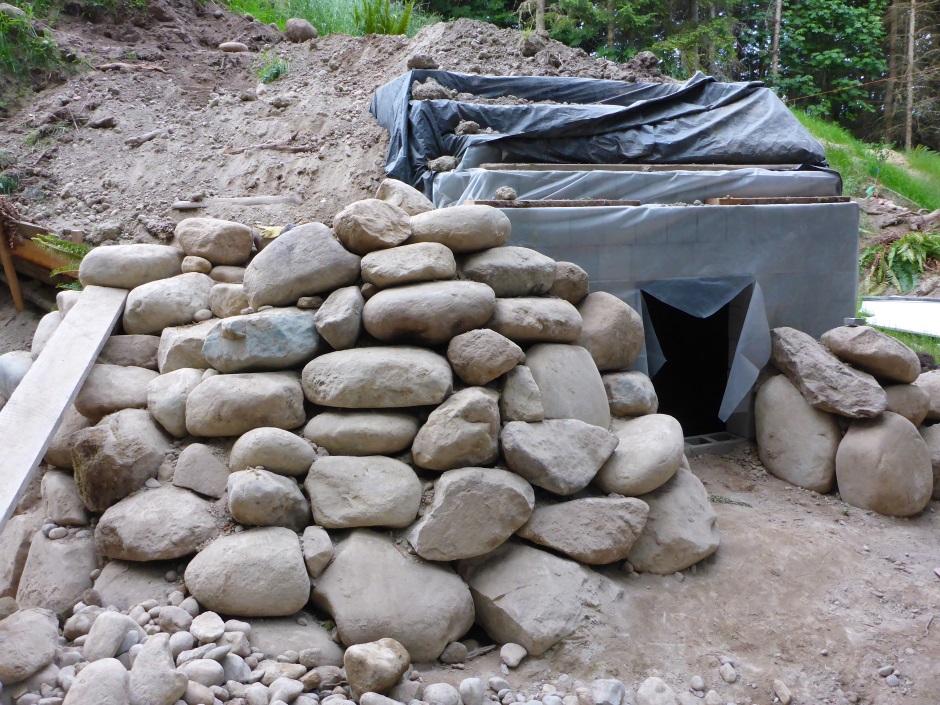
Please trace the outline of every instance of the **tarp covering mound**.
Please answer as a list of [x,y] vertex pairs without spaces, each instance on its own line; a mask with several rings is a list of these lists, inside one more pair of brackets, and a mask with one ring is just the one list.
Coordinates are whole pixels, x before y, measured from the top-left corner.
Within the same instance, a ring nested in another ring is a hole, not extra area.
[[[486,154],[486,161],[609,164],[632,163],[825,165],[825,151],[772,91],[759,82],[721,83],[699,72],[685,83],[653,84],[577,78],[483,76],[414,69],[377,89],[370,110],[391,136],[386,168],[388,175],[421,188],[428,179],[427,161],[445,155],[457,156],[473,165],[480,164],[479,152]],[[412,84],[431,78],[450,91],[455,99],[412,100]],[[455,135],[457,125],[464,120],[480,124],[480,134]],[[491,104],[473,101],[498,99],[513,95],[521,104]]]

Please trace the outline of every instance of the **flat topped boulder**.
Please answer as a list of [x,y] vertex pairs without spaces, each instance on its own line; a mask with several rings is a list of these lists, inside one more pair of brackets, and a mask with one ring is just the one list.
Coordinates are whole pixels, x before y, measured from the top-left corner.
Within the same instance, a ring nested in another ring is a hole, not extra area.
[[252,259],[245,271],[243,284],[245,293],[252,307],[256,309],[265,304],[280,306],[293,304],[301,297],[315,295],[355,283],[360,273],[360,258],[346,250],[327,227],[319,223],[311,223],[296,227],[278,237]]
[[191,434],[199,436],[230,436],[241,435],[255,428],[271,427],[289,430],[301,426],[305,420],[303,397],[299,376],[296,372],[263,372],[212,376],[206,379],[190,392],[186,400],[186,427]]
[[446,343],[455,336],[486,324],[493,315],[496,301],[494,291],[484,284],[464,281],[443,281],[439,282],[428,282],[385,289],[377,293],[366,302],[363,311],[363,321],[366,331],[380,341],[414,341],[426,344]]
[[830,330],[823,334],[821,341],[837,357],[878,378],[901,383],[913,383],[920,374],[921,369],[918,355],[902,342],[876,329],[866,326],[849,327],[841,326]]
[[577,419],[607,429],[610,424],[610,407],[602,378],[589,352],[579,345],[539,344],[531,347],[527,352],[526,363],[539,390],[545,419]]
[[308,400],[316,404],[332,407],[356,409],[399,408],[440,404],[452,389],[453,378],[451,369],[445,358],[428,350],[412,347],[388,347],[362,348],[329,353],[314,359],[303,370],[303,388]]
[[346,646],[374,641],[386,637],[393,638],[404,646],[415,662],[430,662],[436,659],[448,644],[463,637],[474,621],[473,601],[467,586],[448,566],[427,563],[403,553],[388,536],[366,530],[357,530],[337,545],[335,559],[317,580],[311,594],[313,602],[330,614],[336,623],[340,637]]
[[573,305],[562,299],[538,297],[497,298],[494,314],[488,325],[492,329],[517,343],[555,342],[560,343],[577,341],[581,333],[582,325],[581,316]]
[[435,484],[433,501],[422,517],[409,532],[409,541],[421,557],[429,560],[448,561],[479,556],[493,550],[503,543],[526,521],[534,508],[534,493],[530,484],[514,473],[501,469],[468,467],[445,472]]
[[548,292],[555,280],[556,265],[554,260],[532,249],[521,247],[498,247],[464,257],[460,264],[460,274],[461,278],[484,283],[491,287],[498,297],[538,296]]
[[865,418],[877,416],[887,408],[887,398],[882,388],[871,375],[854,369],[842,363],[825,347],[806,334],[793,328],[782,327],[771,330],[772,350],[771,359],[775,367],[785,374],[811,405],[819,409],[851,418]]
[[309,361],[324,347],[315,325],[316,312],[290,307],[271,309],[247,315],[240,315],[226,318],[210,329],[202,346],[202,354],[211,367],[225,373],[289,369]]
[[463,205],[425,212],[411,217],[412,233],[408,243],[435,242],[445,245],[455,253],[469,253],[505,245],[510,240],[511,224],[509,218],[497,208],[481,205]]
[[251,228],[242,224],[214,218],[197,217],[184,219],[178,223],[175,229],[175,235],[184,252],[188,255],[204,258],[214,265],[240,265],[246,263],[250,256],[253,244]]
[[415,417],[405,413],[392,412],[352,411],[348,412],[328,411],[314,416],[304,429],[304,437],[324,448],[332,455],[364,456],[369,455],[392,455],[409,448],[417,433],[420,425]]
[[451,250],[444,245],[432,242],[407,245],[373,252],[364,256],[361,263],[363,281],[382,287],[430,281],[454,279],[457,269],[456,260]]
[[500,437],[504,457],[509,468],[533,484],[559,495],[571,495],[585,488],[617,447],[619,439],[605,429],[574,419],[564,419],[530,423],[515,421],[505,424]]
[[578,499],[536,508],[531,517],[517,532],[520,537],[567,555],[583,563],[602,565],[624,560],[646,524],[649,508],[642,500],[612,495],[608,497],[597,497]]
[[83,286],[94,285],[119,288],[132,289],[150,282],[175,276],[181,273],[182,262],[185,254],[182,250],[162,245],[140,244],[118,245],[93,248],[82,260],[79,270],[79,280]]
[[346,249],[358,255],[364,255],[376,250],[391,248],[404,243],[411,234],[411,226],[409,214],[397,206],[379,199],[367,199],[350,204],[334,217],[333,228],[336,236]]

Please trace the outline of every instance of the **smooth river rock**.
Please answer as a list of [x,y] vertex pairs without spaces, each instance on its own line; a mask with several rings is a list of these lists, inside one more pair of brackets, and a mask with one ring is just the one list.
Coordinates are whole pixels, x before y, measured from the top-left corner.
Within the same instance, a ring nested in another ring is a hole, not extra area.
[[199,436],[237,436],[256,428],[269,427],[288,429],[296,428],[305,422],[303,396],[298,373],[285,371],[210,376],[190,392],[186,401],[186,428],[191,434]]

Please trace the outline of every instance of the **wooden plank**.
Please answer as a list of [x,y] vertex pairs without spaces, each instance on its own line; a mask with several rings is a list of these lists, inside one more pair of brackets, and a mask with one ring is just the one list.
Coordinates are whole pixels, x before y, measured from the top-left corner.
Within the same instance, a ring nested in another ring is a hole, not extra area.
[[791,170],[798,168],[799,164],[618,164],[558,164],[536,163],[483,163],[479,168],[496,171],[564,171],[568,172],[593,171],[634,172],[702,171],[722,171],[746,169]]
[[2,220],[0,220],[0,262],[9,287],[10,289],[16,311],[20,312],[25,310],[25,303],[18,278],[14,266],[12,253],[4,226]]
[[465,201],[466,205],[486,205],[499,208],[510,208],[585,207],[628,206],[640,206],[641,202],[637,200],[580,199],[564,200],[531,200],[521,199],[519,200],[485,200]]
[[[14,256],[41,266],[51,271],[61,267],[70,265],[72,261],[55,254],[51,253],[44,250],[30,240],[23,238],[15,238],[12,250]],[[62,275],[75,279],[78,279],[78,271],[73,272],[66,272]]]
[[72,404],[122,311],[128,292],[122,289],[88,286],[82,293],[78,301],[64,319],[0,413],[0,437],[3,441],[3,451],[0,455],[0,531],[12,514],[18,501],[43,457],[68,407]]
[[822,197],[727,197],[719,197],[707,198],[704,202],[708,205],[756,205],[817,204],[840,203],[850,202],[851,198],[843,196]]

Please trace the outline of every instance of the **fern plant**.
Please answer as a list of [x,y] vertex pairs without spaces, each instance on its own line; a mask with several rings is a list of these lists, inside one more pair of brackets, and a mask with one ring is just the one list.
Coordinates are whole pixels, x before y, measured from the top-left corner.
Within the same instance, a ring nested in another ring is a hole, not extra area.
[[[77,272],[84,257],[92,248],[82,243],[75,243],[57,237],[51,234],[33,237],[32,242],[44,251],[61,257],[67,260],[67,264],[55,269],[51,272],[51,276]],[[57,288],[78,290],[81,288],[79,282],[73,282],[66,284],[60,284]]]
[[893,286],[902,293],[910,292],[919,283],[920,275],[930,267],[931,263],[940,260],[940,234],[930,234],[911,232],[893,241],[874,244],[865,249],[860,259],[860,268],[866,276],[865,282],[867,290],[879,293],[889,286]]
[[358,30],[364,35],[373,34],[396,35],[405,34],[414,9],[414,0],[409,0],[403,4],[389,0],[362,0],[362,4],[354,9],[354,19]]

